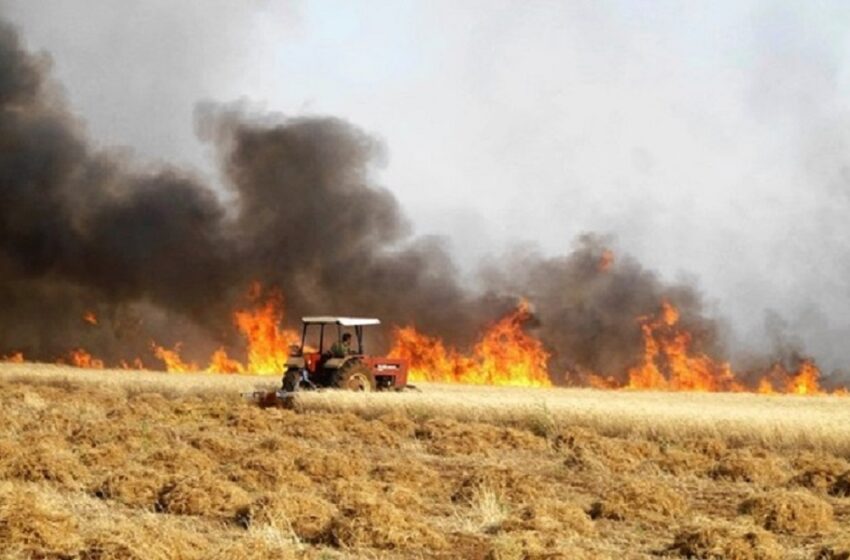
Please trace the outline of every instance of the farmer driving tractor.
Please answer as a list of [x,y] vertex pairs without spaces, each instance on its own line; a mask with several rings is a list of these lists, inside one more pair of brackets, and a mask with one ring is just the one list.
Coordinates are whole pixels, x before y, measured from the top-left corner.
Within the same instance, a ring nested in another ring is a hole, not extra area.
[[352,337],[350,333],[343,333],[341,340],[333,344],[331,348],[331,353],[334,358],[343,358],[354,353],[351,347],[351,341]]

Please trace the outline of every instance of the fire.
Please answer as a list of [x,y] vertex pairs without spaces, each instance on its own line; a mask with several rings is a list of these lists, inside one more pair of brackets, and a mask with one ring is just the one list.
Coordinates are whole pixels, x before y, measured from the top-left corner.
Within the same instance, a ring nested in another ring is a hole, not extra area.
[[598,263],[598,268],[599,272],[606,272],[610,270],[614,263],[614,258],[615,256],[613,251],[609,249],[605,249],[602,253]]
[[757,392],[763,394],[770,394],[778,392],[802,395],[820,395],[825,393],[820,384],[821,372],[812,359],[800,359],[796,371],[790,372],[781,364],[774,364],[768,373],[760,379]]
[[241,363],[234,359],[230,358],[224,348],[220,348],[211,355],[210,364],[206,371],[210,373],[244,373],[244,367]]
[[[717,361],[693,348],[693,336],[679,323],[680,317],[679,309],[664,300],[656,316],[640,317],[639,324],[643,337],[644,350],[640,363],[627,371],[627,381],[624,386],[613,377],[589,376],[588,383],[593,387],[603,389],[614,389],[619,388],[682,391],[734,392],[751,391],[762,394],[782,393],[804,395],[826,394],[820,385],[821,372],[812,359],[801,359],[796,371],[789,371],[781,364],[776,364],[758,379],[754,386],[745,385],[727,362]],[[837,391],[832,394],[842,394]]]
[[285,363],[289,354],[289,347],[300,342],[300,336],[294,331],[279,328],[284,316],[283,296],[279,291],[274,290],[267,294],[262,302],[263,291],[261,285],[257,283],[252,288],[249,296],[258,305],[252,309],[236,311],[234,315],[234,323],[247,341],[248,351],[248,362],[245,371],[255,374],[276,374],[285,370]]
[[679,310],[668,302],[664,301],[657,317],[644,317],[640,319],[640,326],[643,336],[644,352],[641,364],[628,371],[628,387],[635,389],[652,389],[698,391],[740,391],[744,389],[736,380],[729,363],[717,362],[705,354],[696,352],[692,348],[692,335],[679,325]]
[[[634,366],[619,375],[595,375],[591,372],[577,370],[576,379],[583,385],[605,390],[618,389],[720,392],[750,391],[762,394],[780,393],[801,395],[848,394],[847,389],[825,390],[821,385],[821,372],[813,360],[800,357],[793,368],[778,362],[758,377],[737,375],[728,362],[715,359],[699,350],[692,335],[681,322],[680,311],[670,302],[662,301],[656,314],[638,318],[635,328],[642,334],[642,353]],[[445,344],[440,338],[421,333],[412,326],[396,327],[390,357],[407,359],[410,363],[409,379],[419,381],[537,387],[551,387],[548,365],[550,355],[543,343],[525,330],[532,315],[529,304],[523,299],[516,309],[488,327],[467,354]],[[181,342],[170,348],[151,342],[152,352],[168,372],[203,372],[221,374],[279,374],[284,371],[291,346],[300,343],[299,333],[282,327],[285,315],[284,300],[280,290],[264,290],[260,283],[254,283],[247,294],[247,304],[233,313],[233,324],[245,341],[244,362],[232,356],[226,347],[220,347],[211,354],[206,368],[199,367],[197,361],[183,357]],[[82,348],[76,348],[58,361],[82,368],[104,369],[104,362]],[[614,261],[614,253],[606,249],[601,255],[598,265],[600,272],[608,271]],[[128,370],[143,370],[146,366],[139,357],[131,361],[119,360],[118,367]],[[3,362],[23,363],[25,358],[22,351],[0,357]],[[94,312],[88,311],[81,317],[86,324],[97,326],[99,320]]]
[[87,351],[81,348],[73,349],[69,354],[69,358],[71,365],[81,368],[94,369],[104,369],[104,363],[102,360],[95,358]]
[[184,361],[180,354],[181,344],[177,343],[173,349],[168,349],[153,343],[153,354],[164,363],[168,372],[177,373],[193,372],[198,371],[197,365],[193,362],[188,362]]
[[456,382],[464,376],[464,372],[471,368],[472,364],[471,360],[460,355],[453,349],[447,349],[441,339],[424,335],[411,326],[394,329],[395,341],[389,357],[407,359],[410,364],[409,379],[416,380]]
[[823,392],[820,387],[819,381],[821,373],[815,364],[810,360],[803,360],[796,374],[790,379],[786,385],[786,392],[791,393],[804,395],[809,394],[820,394]]
[[144,370],[145,368],[144,364],[141,359],[137,357],[133,360],[129,362],[125,360],[121,360],[119,364],[121,369],[128,370]]
[[22,352],[13,352],[12,354],[4,356],[0,360],[1,361],[9,363],[22,363],[25,361],[24,356]]
[[523,327],[531,317],[529,305],[523,300],[514,312],[504,317],[487,329],[468,357],[451,348],[446,348],[442,340],[419,333],[415,328],[410,326],[396,329],[393,349],[389,353],[389,357],[404,358],[411,362],[410,380],[457,383],[544,387],[551,385],[547,367],[549,356],[541,342],[524,332]]
[[[278,290],[264,291],[260,283],[255,283],[251,288],[248,295],[253,307],[235,311],[233,315],[233,323],[246,340],[247,350],[247,364],[243,364],[229,355],[224,347],[219,348],[211,355],[206,372],[218,373],[280,374],[285,369],[285,363],[289,355],[289,347],[300,342],[300,336],[294,331],[280,328],[284,315],[283,297]],[[155,356],[164,363],[168,372],[192,372],[201,370],[195,362],[185,360],[181,355],[181,345],[177,344],[172,350],[153,344],[153,351]]]

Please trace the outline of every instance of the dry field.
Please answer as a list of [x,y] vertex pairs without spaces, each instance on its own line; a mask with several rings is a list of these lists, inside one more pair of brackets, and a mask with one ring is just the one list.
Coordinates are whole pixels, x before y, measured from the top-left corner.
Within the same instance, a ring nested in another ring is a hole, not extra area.
[[0,375],[0,558],[80,559],[335,558],[795,558],[850,559],[850,398],[618,392],[571,389],[538,390],[431,386],[400,394],[312,393],[299,398],[296,410],[262,409],[240,398],[238,393],[275,385],[278,380],[253,377],[75,370],[53,366],[3,364]]

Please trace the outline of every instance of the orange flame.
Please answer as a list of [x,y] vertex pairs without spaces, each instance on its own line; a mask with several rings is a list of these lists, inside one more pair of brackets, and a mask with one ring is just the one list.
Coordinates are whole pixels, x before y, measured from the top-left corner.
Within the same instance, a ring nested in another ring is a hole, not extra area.
[[289,346],[300,343],[300,336],[294,331],[279,328],[284,316],[283,296],[278,290],[273,290],[267,294],[264,301],[260,301],[263,296],[262,286],[255,282],[248,296],[259,305],[252,309],[235,311],[234,322],[239,330],[247,340],[248,348],[248,363],[244,370],[253,374],[276,374],[285,370],[285,363],[289,355]]
[[145,367],[141,359],[137,357],[133,361],[129,362],[125,360],[121,360],[119,364],[121,369],[130,370],[144,370]]
[[820,387],[820,371],[812,360],[803,360],[795,375],[789,379],[786,385],[786,392],[791,393],[804,395],[809,394],[819,394],[823,393]]
[[663,301],[657,317],[642,317],[640,321],[644,344],[644,353],[641,365],[630,369],[628,373],[628,387],[635,389],[656,389],[680,391],[741,391],[745,389],[737,382],[729,364],[724,362],[717,362],[705,354],[695,352],[692,348],[692,335],[678,324],[680,311],[667,301]]
[[[260,283],[254,283],[249,292],[249,298],[255,307],[235,311],[233,317],[234,324],[245,338],[247,343],[247,364],[243,364],[230,356],[223,347],[216,350],[209,359],[209,365],[205,371],[211,373],[279,374],[285,370],[285,363],[289,355],[289,347],[300,342],[300,336],[294,331],[280,328],[284,315],[283,297],[277,289],[265,293]],[[186,360],[181,356],[181,346],[179,342],[172,350],[153,344],[154,355],[163,362],[168,372],[182,372],[199,371],[197,364]]]
[[602,253],[598,263],[598,268],[599,272],[608,272],[613,265],[615,256],[613,251],[609,249],[605,249]]
[[790,372],[781,364],[775,364],[767,374],[760,379],[757,392],[763,394],[770,394],[778,392],[802,395],[818,395],[826,393],[820,386],[821,372],[812,359],[801,359],[796,371]]
[[88,352],[82,348],[78,348],[73,350],[69,353],[69,357],[71,365],[81,368],[94,369],[104,369],[104,364],[102,360],[95,358]]
[[[760,376],[753,390],[741,383],[729,363],[716,361],[707,355],[693,350],[692,335],[679,322],[680,315],[677,308],[664,300],[657,315],[653,317],[641,317],[639,321],[643,337],[644,351],[640,365],[630,369],[625,387],[632,389],[646,389],[680,391],[738,392],[752,390],[761,394],[784,393],[804,395],[816,395],[825,393],[820,384],[821,372],[811,359],[802,359],[796,371],[790,373],[780,364],[776,364],[765,374]],[[590,375],[587,382],[593,387],[609,389],[623,387],[612,377],[604,377]],[[844,394],[839,389],[832,394]]]
[[390,357],[408,359],[411,365],[410,379],[414,381],[544,387],[552,385],[546,368],[549,356],[540,341],[524,332],[523,327],[531,317],[528,302],[522,301],[516,310],[490,327],[475,346],[471,356],[463,356],[454,349],[446,348],[442,340],[419,333],[415,328],[410,326],[396,329],[394,346],[389,353]]
[[[844,395],[850,393],[847,389],[824,390],[821,386],[821,373],[813,359],[801,359],[795,370],[778,363],[762,375],[743,384],[727,362],[717,360],[697,350],[693,336],[680,322],[679,309],[663,300],[656,315],[639,317],[637,326],[642,334],[643,352],[638,364],[626,371],[626,381],[614,375],[605,377],[578,370],[575,381],[600,389],[646,389],[680,391],[752,391],[763,394],[784,393],[803,395]],[[539,340],[524,331],[532,315],[528,303],[522,300],[515,310],[488,327],[467,355],[447,346],[441,339],[420,333],[412,325],[395,329],[391,357],[408,359],[411,365],[409,379],[419,381],[524,386],[551,386],[547,366],[550,355]],[[279,290],[264,291],[260,283],[254,283],[248,293],[249,305],[233,313],[233,324],[245,338],[247,356],[244,363],[230,356],[227,349],[220,347],[210,357],[205,372],[225,374],[279,374],[284,370],[290,347],[299,342],[299,333],[281,327],[284,317],[284,300]],[[153,353],[169,372],[188,372],[201,371],[196,362],[183,357],[181,343],[169,348],[152,343]],[[78,347],[59,361],[83,368],[104,368],[104,362]],[[614,253],[605,249],[599,260],[599,269],[602,273],[614,265]],[[119,361],[122,369],[145,369],[141,359],[137,358],[131,362]],[[23,353],[17,352],[0,358],[4,362],[24,363]],[[98,325],[98,319],[94,312],[87,311],[82,319],[89,325]]]
[[23,363],[25,360],[24,356],[22,352],[13,352],[12,354],[4,356],[0,360],[1,361],[9,363]]
[[173,373],[182,373],[199,371],[196,363],[184,361],[180,354],[181,344],[177,343],[173,349],[168,349],[153,343],[153,353],[159,359],[164,362],[167,371]]
[[226,374],[231,373],[244,373],[244,367],[241,363],[234,359],[230,358],[224,348],[220,348],[211,355],[210,364],[206,371],[210,373],[222,373]]

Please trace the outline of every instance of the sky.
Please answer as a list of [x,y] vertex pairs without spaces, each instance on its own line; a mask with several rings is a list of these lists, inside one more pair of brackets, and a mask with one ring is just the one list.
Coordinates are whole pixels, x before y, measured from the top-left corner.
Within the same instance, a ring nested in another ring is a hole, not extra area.
[[418,233],[442,235],[472,278],[480,259],[495,258],[517,247],[553,256],[568,251],[576,236],[587,231],[613,234],[615,250],[631,254],[669,280],[688,279],[701,289],[713,313],[732,324],[740,348],[769,343],[775,335],[799,340],[829,368],[850,368],[850,352],[843,347],[850,334],[850,66],[850,8],[843,2],[663,2],[378,1],[146,0],[0,0],[0,11],[21,28],[28,47],[49,53],[57,82],[94,141],[103,148],[126,150],[142,162],[190,167],[213,183],[220,180],[210,148],[196,138],[195,117],[198,102],[241,103],[256,111],[295,115],[336,115],[353,123],[383,141],[385,154],[375,165],[376,179],[396,194]]

